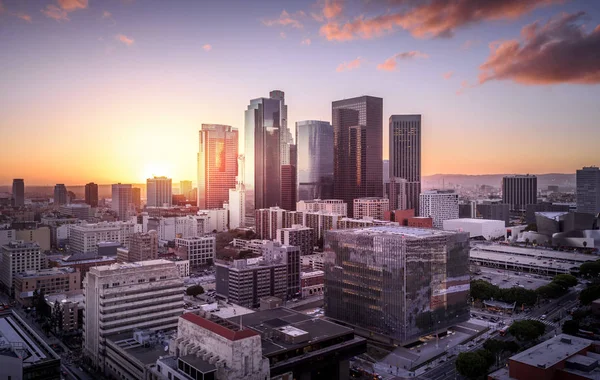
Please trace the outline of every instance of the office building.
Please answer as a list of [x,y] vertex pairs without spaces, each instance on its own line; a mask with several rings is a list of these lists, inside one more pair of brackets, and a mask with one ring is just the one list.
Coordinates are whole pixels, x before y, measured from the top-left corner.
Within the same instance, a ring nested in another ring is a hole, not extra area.
[[407,188],[408,183],[406,179],[402,178],[395,177],[391,177],[385,185],[385,196],[389,201],[389,210],[407,210],[407,203],[408,205],[407,196]]
[[84,197],[86,205],[87,203],[90,207],[94,208],[98,207],[98,185],[92,182],[85,185],[85,195]]
[[208,218],[208,223],[206,224],[205,231],[214,233],[223,232],[228,230],[228,210],[225,208],[219,208],[217,209],[200,210],[196,213],[202,217]]
[[3,287],[9,295],[14,295],[14,281],[17,274],[29,271],[36,271],[46,268],[47,264],[45,255],[41,251],[39,244],[32,242],[25,242],[16,240],[0,247],[2,259],[0,269],[0,281]]
[[68,194],[68,192],[64,184],[56,184],[54,188],[54,204],[55,206],[62,205],[69,203]]
[[146,233],[136,232],[131,236],[130,241],[129,248],[117,248],[117,262],[133,262],[158,259],[158,233],[153,230]]
[[213,236],[205,236],[203,237],[199,237],[179,238],[175,239],[175,244],[179,251],[181,258],[188,260],[191,268],[196,268],[200,266],[213,265],[216,255],[216,238]]
[[296,122],[296,137],[297,155],[301,158],[298,162],[297,170],[298,184],[298,200],[328,199],[333,197],[333,128],[329,122],[313,120],[302,121]]
[[24,206],[24,199],[25,201],[24,192],[24,180],[22,179],[13,179],[12,188],[12,205],[15,207],[19,207]]
[[192,189],[193,189],[192,185],[192,181],[186,180],[182,180],[184,181],[180,181],[180,183],[179,190],[181,195],[184,195],[186,200],[192,200]]
[[294,211],[296,208],[296,167],[290,164],[286,164],[281,166],[281,207],[286,210]]
[[267,209],[259,209],[255,210],[255,225],[256,233],[260,239],[275,240],[278,229],[286,227],[286,210],[278,207],[271,207]]
[[503,221],[466,218],[462,218],[458,219],[443,220],[443,229],[449,231],[457,231],[470,233],[469,234],[470,239],[478,238],[482,238],[486,240],[493,240],[506,237],[506,229]]
[[246,199],[245,189],[243,188],[243,184],[237,183],[235,189],[229,189],[229,198],[228,202],[229,214],[229,229],[233,229],[240,228],[245,226],[245,217],[246,213],[245,211]]
[[315,240],[314,235],[314,229],[300,225],[293,225],[289,228],[282,228],[277,230],[277,241],[282,244],[287,245],[296,246],[300,248],[301,255],[309,255],[313,253],[314,244]]
[[147,200],[146,207],[170,207],[172,204],[172,179],[168,178],[164,176],[158,177],[154,176],[153,178],[148,178],[146,182],[146,186]]
[[199,132],[198,170],[197,174],[198,186],[197,205],[202,209],[222,208],[224,203],[228,201],[229,189],[234,189],[236,184],[236,177],[238,173],[238,131],[230,126],[213,124],[202,124],[202,128]]
[[59,317],[57,323],[60,329],[64,333],[76,333],[81,330],[83,317],[84,305],[84,299],[82,289],[77,291],[69,292],[68,294],[62,293],[49,295],[45,295],[45,301],[49,308],[54,311],[56,306],[60,311]]
[[419,202],[421,191],[421,115],[392,115],[389,120],[389,153],[390,157],[389,174],[390,179],[394,177],[398,178],[402,178],[406,180],[406,209],[411,209],[420,210]]
[[141,189],[139,188],[135,188],[135,187],[131,189],[132,199],[133,208],[137,211],[141,209]]
[[576,192],[577,208],[577,212],[582,212],[596,214],[600,213],[600,169],[597,167],[584,167],[576,172],[576,184],[577,188]]
[[300,281],[300,258],[301,256],[300,247],[288,245],[275,241],[264,241],[261,248],[264,263],[276,264],[282,262],[286,265],[287,291],[286,294],[287,299],[290,299],[301,296]]
[[491,201],[482,201],[484,202],[476,205],[476,214],[484,219],[491,220],[499,220],[504,221],[506,227],[510,226],[509,225],[510,211],[510,206],[504,203]]
[[354,198],[371,197],[381,197],[383,193],[382,163],[383,119],[383,99],[369,96],[353,98],[332,102],[332,122],[334,133],[334,198],[344,200],[348,205],[348,216],[353,217],[353,202]]
[[389,171],[390,165],[389,166],[390,161],[388,160],[383,160],[383,182],[384,184],[388,183],[390,179],[390,175]]
[[446,220],[459,218],[459,213],[458,194],[453,190],[431,190],[423,192],[420,196],[420,211],[419,215],[423,217],[429,217],[433,219],[433,228],[443,228],[443,221]]
[[375,227],[371,228],[329,231],[326,235],[325,248],[325,316],[355,327],[357,333],[371,335],[375,339],[391,344],[400,344],[415,341],[420,337],[442,330],[469,319],[469,242],[467,233],[404,227]]
[[526,206],[528,205],[537,203],[537,177],[534,175],[514,175],[512,176],[505,176],[502,181],[502,199],[503,203],[509,204],[510,211],[517,211],[521,212],[526,210]]
[[354,199],[354,217],[357,219],[368,217],[380,220],[384,220],[384,214],[390,210],[389,199],[385,198],[375,197],[368,197],[366,198],[360,198]]
[[113,264],[117,262],[116,256],[111,257],[99,256],[93,253],[84,254],[80,253],[76,253],[64,258],[54,258],[48,259],[49,266],[61,268],[72,268],[79,271],[81,280],[83,280],[88,272],[93,267]]
[[32,307],[32,299],[34,291],[48,295],[68,292],[80,290],[81,282],[80,272],[73,268],[58,268],[57,267],[44,269],[27,271],[16,274],[14,278],[14,289],[15,299],[21,306]]
[[310,200],[301,200],[297,203],[296,210],[300,212],[324,212],[340,214],[340,215],[347,216],[347,210],[348,208],[347,203],[342,200],[336,199],[314,199]]
[[314,245],[322,248],[325,235],[326,232],[333,229],[337,229],[340,221],[345,217],[341,214],[319,211],[321,212],[306,212],[304,215],[304,225],[314,230],[314,238],[315,240]]
[[14,240],[18,240],[16,237],[16,230],[12,229],[0,229],[0,247]]
[[59,206],[59,213],[64,216],[70,217],[74,217],[81,220],[85,220],[90,218],[91,214],[91,207],[89,204],[77,203],[69,204]]
[[93,224],[88,223],[74,224],[69,225],[69,244],[72,251],[83,253],[97,253],[98,249],[98,243],[103,242],[118,242],[122,245],[128,248],[130,247],[130,240],[135,231],[136,225],[134,222],[101,222]]
[[168,330],[176,327],[178,318],[183,313],[183,296],[184,290],[183,281],[179,276],[175,263],[164,260],[150,260],[141,262],[106,265],[91,268],[83,281],[85,305],[83,331],[83,352],[97,368],[104,372],[105,367],[106,335],[130,332],[139,329]]
[[135,215],[134,209],[132,192],[132,188],[131,184],[122,184],[118,183],[112,185],[112,195],[111,206],[112,210],[116,212],[118,220],[124,221],[129,219],[133,215]]
[[38,244],[40,248],[41,252],[46,252],[50,251],[51,247],[51,231],[49,227],[41,225],[34,223],[36,224],[28,227],[30,228],[20,229],[16,230],[15,239],[27,243],[29,242]]

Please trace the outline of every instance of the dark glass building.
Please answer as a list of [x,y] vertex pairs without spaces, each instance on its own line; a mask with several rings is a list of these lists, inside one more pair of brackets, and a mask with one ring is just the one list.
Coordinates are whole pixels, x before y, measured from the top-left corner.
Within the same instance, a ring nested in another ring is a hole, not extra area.
[[527,205],[537,204],[537,177],[534,175],[514,175],[504,177],[502,183],[502,196],[503,203],[509,204],[510,211],[526,211]]
[[24,206],[24,199],[25,201],[24,192],[24,180],[22,179],[13,179],[12,190],[12,192],[13,206],[17,207]]
[[419,196],[421,192],[421,115],[392,115],[389,120],[389,153],[390,157],[389,172],[389,177],[402,178],[406,180],[406,208],[419,212]]
[[298,200],[329,199],[333,197],[333,180],[334,176],[333,161],[333,128],[329,122],[313,120],[296,122],[296,138],[297,152],[299,159],[297,170],[298,184]]
[[600,169],[597,167],[584,167],[576,172],[576,188],[577,211],[582,212],[595,214],[600,213]]
[[89,205],[94,208],[99,206],[98,205],[98,185],[92,182],[85,185],[85,203]]
[[371,335],[371,333],[391,344],[402,344],[417,340],[421,336],[439,331],[469,319],[469,233],[405,227],[373,227],[360,229],[334,230],[326,232],[324,248],[325,254],[325,316],[356,327],[358,333]]
[[369,96],[362,96],[356,98],[334,101],[332,105],[332,115],[334,139],[333,149],[334,153],[334,198],[344,200],[348,205],[348,216],[353,218],[353,199],[367,197],[383,197],[383,167],[382,152],[383,130],[383,99]]
[[56,184],[54,188],[54,205],[60,205],[67,204],[69,203],[68,198],[68,193],[66,188],[64,184]]

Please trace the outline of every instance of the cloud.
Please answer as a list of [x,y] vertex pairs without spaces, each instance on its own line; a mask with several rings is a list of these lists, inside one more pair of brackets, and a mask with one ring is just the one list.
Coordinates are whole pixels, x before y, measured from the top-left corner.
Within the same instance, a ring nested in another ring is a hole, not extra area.
[[360,67],[364,60],[362,57],[357,57],[357,58],[351,61],[342,63],[336,68],[336,72],[340,72],[349,71],[360,68]]
[[280,38],[285,39],[287,37],[286,33],[282,31],[281,33],[280,31]]
[[210,44],[206,44],[202,46],[203,49],[208,52],[212,50],[212,45]]
[[69,12],[79,9],[83,9],[87,8],[88,4],[88,0],[58,0],[58,3],[61,8],[66,11]]
[[107,19],[111,19],[112,17],[112,16],[111,12],[105,10],[102,14],[102,18]]
[[382,63],[377,65],[377,69],[383,71],[396,71],[397,65],[397,60],[404,60],[420,58],[426,58],[430,57],[426,54],[417,51],[411,51],[405,52],[398,53],[391,57],[387,59]]
[[50,4],[40,11],[48,17],[60,22],[61,21],[68,21],[69,19],[67,11],[64,10],[52,4]]
[[134,44],[135,40],[122,34],[119,34],[115,36],[116,39],[122,43],[128,46],[132,46]]
[[323,22],[325,18],[324,17],[322,14],[312,13],[310,14],[313,19],[318,22]]
[[479,85],[494,80],[510,80],[517,83],[532,85],[543,85],[565,83],[590,84],[600,84],[600,25],[588,33],[581,22],[585,12],[570,14],[563,14],[550,20],[544,26],[536,22],[522,28],[520,40],[497,41],[490,44],[490,55],[480,67]]
[[446,81],[447,80],[453,77],[454,73],[453,71],[449,71],[445,73],[444,72],[443,77]]
[[31,15],[25,13],[17,12],[19,13],[15,13],[15,16],[25,21],[30,23],[32,22],[32,18]]
[[461,83],[461,87],[456,91],[456,95],[461,95],[469,88],[475,87],[473,85],[469,84],[469,82],[465,80],[464,79]]
[[331,19],[335,18],[341,14],[343,9],[343,0],[325,0],[324,6],[323,9],[323,14],[326,19]]
[[306,38],[302,40],[301,43],[303,45],[311,45],[311,40],[310,38]]
[[298,19],[307,15],[302,11],[297,12],[291,15],[285,10],[283,10],[279,17],[280,18],[269,20],[263,20],[262,23],[267,26],[290,26],[294,28],[302,28],[303,24]]
[[329,40],[342,41],[357,39],[368,39],[382,36],[392,32],[398,28],[407,30],[415,37],[419,38],[442,37],[451,37],[458,28],[483,21],[515,19],[531,11],[536,8],[564,1],[562,0],[432,0],[427,1],[404,0],[396,2],[405,6],[403,10],[395,12],[388,12],[368,19],[362,15],[349,22],[342,24],[331,20],[320,28],[320,34]]
[[479,40],[466,40],[461,46],[461,50],[468,50],[472,48],[473,47],[477,46],[482,42]]

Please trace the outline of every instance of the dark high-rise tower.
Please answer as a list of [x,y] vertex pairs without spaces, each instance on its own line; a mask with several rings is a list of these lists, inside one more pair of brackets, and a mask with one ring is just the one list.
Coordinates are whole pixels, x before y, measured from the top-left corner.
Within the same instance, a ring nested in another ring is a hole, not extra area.
[[98,205],[98,185],[92,182],[85,185],[85,203],[91,206],[92,207],[97,207]]
[[421,115],[392,115],[389,120],[389,178],[401,178],[406,180],[406,209],[415,209],[415,213],[419,213],[419,196],[421,192]]
[[13,206],[17,207],[24,206],[24,180],[22,179],[13,179],[12,190]]
[[576,172],[576,185],[577,189],[576,192],[577,212],[594,213],[592,214],[600,213],[600,169],[597,167],[584,167]]
[[54,205],[63,205],[68,203],[68,193],[66,188],[64,184],[56,184],[54,190]]
[[537,177],[534,175],[515,175],[511,176],[505,176],[502,181],[502,189],[503,203],[509,204],[510,210],[513,211],[525,211],[527,205],[533,204],[537,204]]
[[296,122],[296,143],[299,160],[297,168],[298,186],[298,200],[327,199],[333,198],[333,128],[329,122],[312,120]]
[[353,199],[364,197],[379,197],[383,195],[382,133],[383,99],[369,96],[364,96],[355,98],[332,102],[332,116],[334,136],[334,198],[344,200],[348,205],[348,216],[353,217]]

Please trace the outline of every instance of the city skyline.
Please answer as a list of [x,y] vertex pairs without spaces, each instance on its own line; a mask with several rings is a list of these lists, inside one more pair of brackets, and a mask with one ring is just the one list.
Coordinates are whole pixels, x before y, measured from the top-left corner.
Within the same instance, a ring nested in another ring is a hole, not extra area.
[[[598,156],[594,143],[600,136],[596,121],[600,116],[594,100],[599,97],[600,68],[589,52],[599,48],[600,6],[583,0],[566,2],[549,0],[507,1],[497,6],[482,4],[476,13],[472,1],[449,2],[442,7],[451,17],[437,24],[430,14],[434,2],[394,6],[395,2],[325,1],[256,2],[228,1],[214,3],[154,2],[40,1],[22,2],[1,0],[0,11],[0,46],[11,53],[0,65],[0,78],[4,90],[0,94],[0,126],[10,142],[0,153],[0,184],[10,185],[13,178],[24,178],[27,184],[143,183],[147,177],[164,175],[176,181],[195,178],[197,147],[194,140],[202,124],[221,123],[242,130],[248,100],[274,89],[285,91],[290,131],[294,134],[297,120],[330,121],[330,102],[369,94],[383,99],[383,120],[394,114],[423,114],[422,174],[574,173],[577,168],[597,164]],[[548,72],[543,53],[530,41],[551,36],[556,43],[551,52],[556,68]],[[177,141],[177,154],[146,156],[147,149],[169,143]],[[388,130],[383,126],[383,158],[388,158]],[[259,57],[275,50],[279,54],[269,62]],[[31,154],[21,154],[24,143],[35,147]],[[509,47],[520,48],[511,58],[503,54]],[[425,22],[419,23],[409,17],[419,14]],[[577,54],[577,64],[566,58]],[[268,76],[254,74],[268,71]]]

